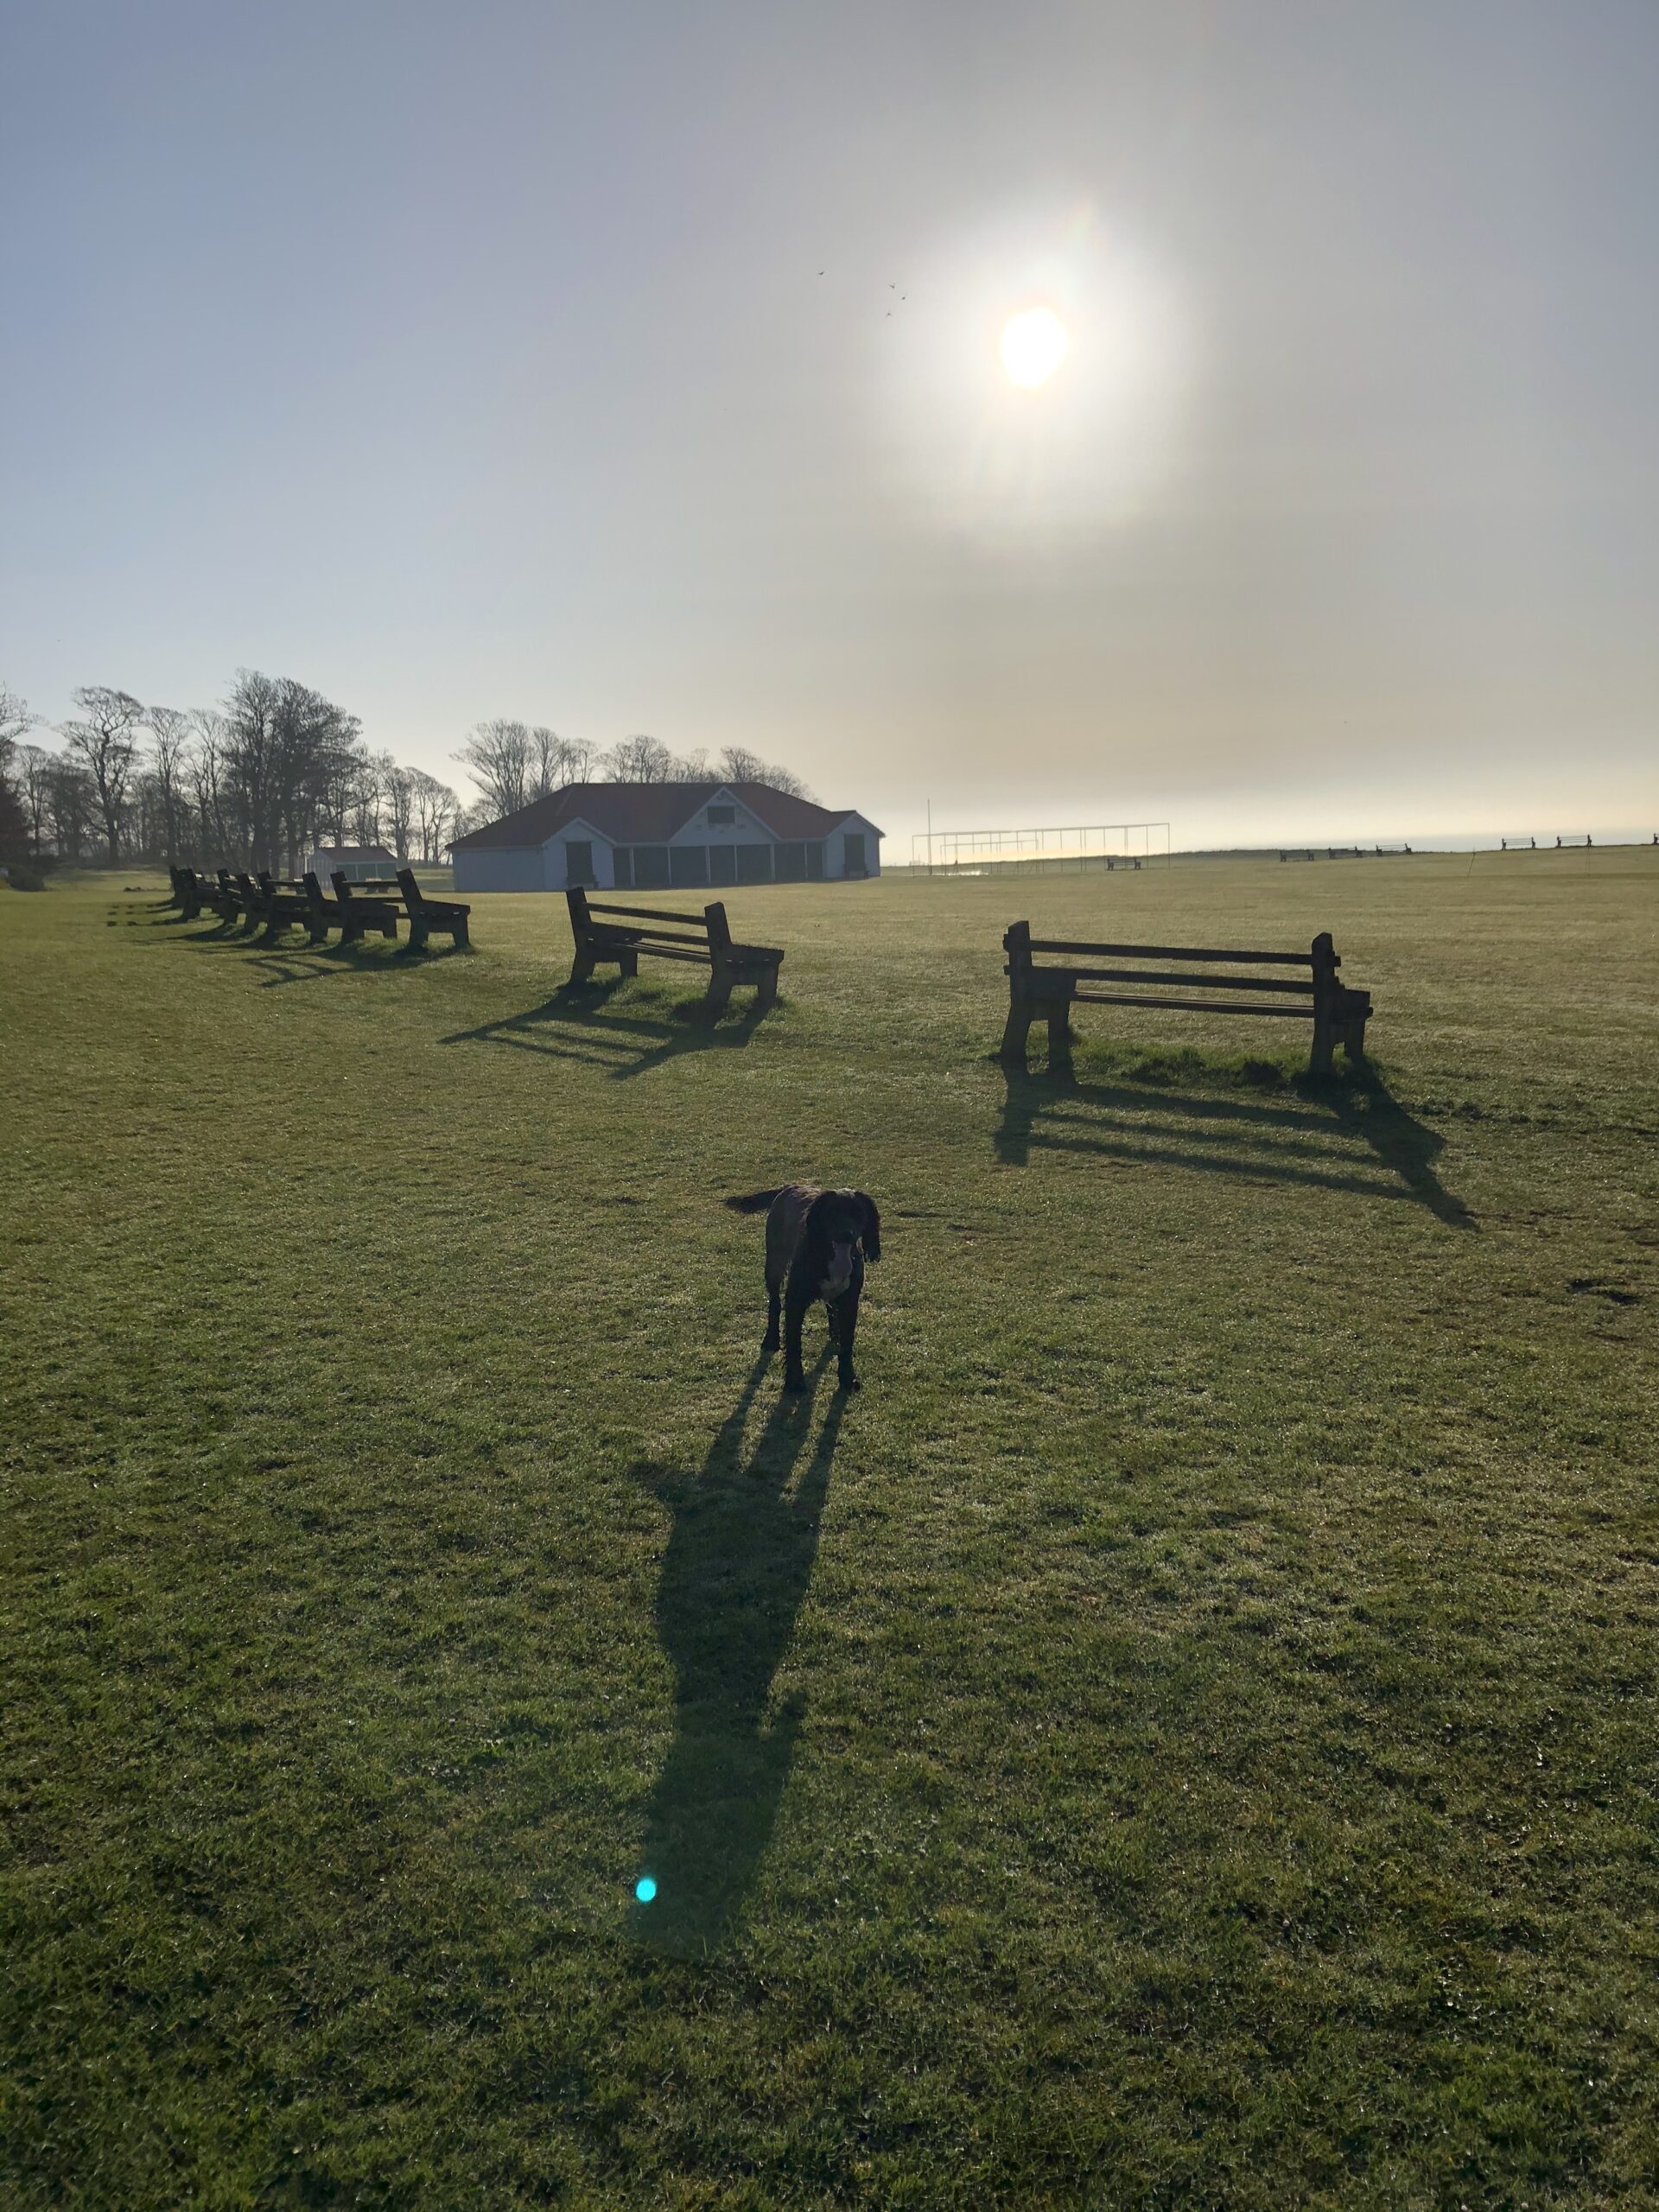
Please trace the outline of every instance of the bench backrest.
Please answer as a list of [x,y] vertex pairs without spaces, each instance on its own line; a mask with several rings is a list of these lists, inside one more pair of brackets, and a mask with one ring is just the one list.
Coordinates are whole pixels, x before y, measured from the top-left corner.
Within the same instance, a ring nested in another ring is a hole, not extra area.
[[[1027,921],[1013,924],[1003,938],[1012,991],[1019,996],[1041,995],[1045,976],[1065,977],[1068,983],[1105,983],[1192,993],[1214,990],[1268,994],[1310,1000],[1316,1007],[1335,990],[1340,961],[1328,931],[1317,936],[1307,952],[1140,945],[1103,942],[1033,939]],[[1302,976],[1217,974],[1217,967],[1305,970]],[[1036,966],[1034,955],[1071,956],[1053,968]],[[1164,1000],[1162,1003],[1179,1005],[1181,1000]]]
[[[583,887],[574,885],[566,891],[573,934],[579,943],[608,937],[613,941],[621,938],[649,951],[652,942],[712,950],[728,949],[732,941],[723,903],[713,902],[699,915],[666,910],[639,909],[611,902],[591,901]],[[621,923],[593,920],[594,915],[623,917]],[[701,938],[687,931],[702,931]]]
[[338,900],[343,906],[360,899],[365,903],[379,903],[385,901],[388,893],[397,896],[397,885],[377,880],[361,880],[353,885],[343,870],[334,870],[330,876]]

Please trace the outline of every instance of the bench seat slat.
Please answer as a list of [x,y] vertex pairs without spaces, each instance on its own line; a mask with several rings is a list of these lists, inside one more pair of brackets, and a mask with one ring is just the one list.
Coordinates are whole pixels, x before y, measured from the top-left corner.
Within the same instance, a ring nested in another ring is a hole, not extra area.
[[589,914],[620,914],[654,922],[670,921],[690,925],[698,928],[705,927],[705,916],[662,910],[637,909],[627,906],[589,900],[588,906]]
[[1145,1007],[1230,1014],[1313,1019],[1313,1006],[1281,1003],[1259,1005],[1230,1001],[1215,1001],[1162,996],[1146,996],[1087,989],[1073,994],[1076,1002]]
[[1077,954],[1108,957],[1300,966],[1312,969],[1311,955],[1281,951],[1247,951],[1070,941],[1031,939],[1029,949],[1033,953]]
[[1071,976],[1079,980],[1120,982],[1148,987],[1165,985],[1183,988],[1210,988],[1230,991],[1282,994],[1311,997],[1315,988],[1311,976],[1302,980],[1224,976],[1133,969],[1079,967],[1061,969],[1033,969],[1033,977]]
[[692,937],[684,932],[600,925],[595,925],[593,932],[596,942],[639,945],[661,944],[698,946],[706,950],[709,941],[706,936]]

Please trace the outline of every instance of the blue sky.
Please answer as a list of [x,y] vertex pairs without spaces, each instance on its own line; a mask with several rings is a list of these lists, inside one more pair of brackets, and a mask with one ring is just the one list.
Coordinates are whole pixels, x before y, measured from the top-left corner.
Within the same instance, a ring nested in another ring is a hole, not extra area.
[[[474,720],[520,715],[601,743],[643,729],[678,747],[748,744],[906,840],[931,798],[938,823],[1170,818],[1178,840],[1659,826],[1659,9],[1639,5],[1438,4],[743,5],[20,5],[1,15],[0,676],[54,718],[78,682],[111,683],[174,707],[211,702],[239,664],[302,677],[360,716],[370,741],[439,773]],[[1005,316],[1040,300],[1067,321],[1072,351],[1042,392],[1015,393],[995,357]]]

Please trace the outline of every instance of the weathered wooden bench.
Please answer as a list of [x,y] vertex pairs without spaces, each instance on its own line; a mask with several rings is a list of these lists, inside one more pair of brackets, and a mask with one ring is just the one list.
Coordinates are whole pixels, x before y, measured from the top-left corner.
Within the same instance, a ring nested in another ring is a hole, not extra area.
[[[709,967],[710,977],[702,1011],[704,1019],[715,1020],[726,1007],[734,987],[753,987],[755,1013],[764,1013],[775,1001],[783,950],[739,944],[732,939],[723,902],[710,902],[700,915],[590,901],[584,889],[574,886],[566,892],[575,950],[569,985],[586,983],[598,964],[616,964],[622,977],[636,976],[640,955]],[[626,917],[621,922],[593,919],[595,915]]]
[[181,919],[196,920],[205,907],[216,914],[219,912],[221,901],[220,887],[216,878],[188,868],[176,870],[176,887]]
[[360,942],[367,932],[373,930],[386,938],[395,940],[402,909],[396,898],[389,899],[384,893],[388,887],[396,893],[397,886],[386,886],[378,880],[353,885],[343,872],[336,870],[330,876],[338,907],[342,945]]
[[[340,905],[353,913],[378,905],[391,915],[392,927],[372,920],[365,926],[382,927],[384,935],[395,937],[399,900],[410,924],[409,951],[424,952],[432,931],[448,935],[457,948],[469,949],[469,903],[430,899],[421,888],[411,868],[402,868],[391,879],[366,879],[352,885],[340,870],[331,877]],[[349,933],[342,930],[342,944],[362,935],[360,926]]]
[[401,890],[410,925],[410,950],[424,951],[431,931],[447,934],[457,949],[469,949],[469,903],[432,899],[422,890],[411,868],[397,869],[395,880]]
[[271,942],[291,926],[305,925],[310,934],[309,905],[303,879],[276,879],[264,870],[257,876],[257,896],[249,920],[262,925],[259,933],[264,941]]
[[[1029,1028],[1039,1018],[1047,1022],[1050,1071],[1065,1073],[1071,1067],[1070,1009],[1074,1003],[1100,1003],[1218,1014],[1294,1018],[1313,1022],[1310,1073],[1329,1073],[1334,1049],[1340,1044],[1351,1063],[1363,1058],[1365,1027],[1372,1009],[1369,992],[1344,987],[1337,978],[1340,963],[1328,932],[1316,937],[1308,953],[1218,950],[1033,939],[1028,922],[1012,925],[1003,938],[1011,1001],[1000,1058],[1021,1067],[1026,1065]],[[1193,971],[1198,963],[1208,971],[1218,966],[1306,969],[1306,976],[1251,976]],[[1036,955],[1065,956],[1063,965],[1039,966]]]

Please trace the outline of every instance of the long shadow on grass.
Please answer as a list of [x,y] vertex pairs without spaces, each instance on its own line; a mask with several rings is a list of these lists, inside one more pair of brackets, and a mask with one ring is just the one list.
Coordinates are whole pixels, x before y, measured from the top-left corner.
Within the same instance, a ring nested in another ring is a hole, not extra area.
[[[1032,1149],[1096,1154],[1127,1165],[1170,1166],[1267,1184],[1289,1183],[1375,1198],[1417,1200],[1447,1225],[1472,1230],[1478,1225],[1464,1203],[1444,1187],[1432,1164],[1445,1141],[1405,1110],[1369,1064],[1337,1080],[1303,1079],[1278,1103],[1175,1092],[1160,1086],[1089,1082],[1004,1070],[1007,1094],[995,1141],[998,1158],[1007,1165],[1026,1166]],[[1332,1143],[1361,1139],[1385,1174],[1360,1172],[1371,1164],[1360,1158],[1319,1166]]]
[[715,1049],[740,1049],[746,1046],[762,1017],[752,1006],[737,1019],[708,1026],[700,1019],[700,1001],[692,1001],[664,1018],[638,1012],[613,1013],[606,1004],[620,983],[615,981],[596,985],[563,988],[543,1004],[529,1011],[443,1038],[442,1044],[488,1043],[603,1067],[615,1079],[631,1079],[683,1053]]
[[463,948],[449,945],[412,955],[405,944],[394,947],[378,939],[374,945],[296,945],[286,949],[244,932],[240,925],[220,925],[174,942],[205,952],[236,950],[252,955],[248,964],[264,972],[264,988],[355,974],[404,975],[444,959],[460,956]]
[[676,1676],[675,1735],[649,1806],[640,1871],[658,1885],[654,1900],[633,1908],[640,1941],[683,1954],[714,1947],[734,1919],[766,1850],[785,1788],[804,1715],[799,1700],[790,1700],[767,1720],[771,1689],[808,1588],[845,1400],[833,1397],[803,1469],[791,1484],[813,1431],[813,1397],[830,1356],[827,1344],[803,1396],[780,1396],[746,1451],[745,1429],[768,1361],[759,1357],[696,1475],[666,1474],[647,1465],[635,1471],[673,1510],[656,1605],[656,1624]]

